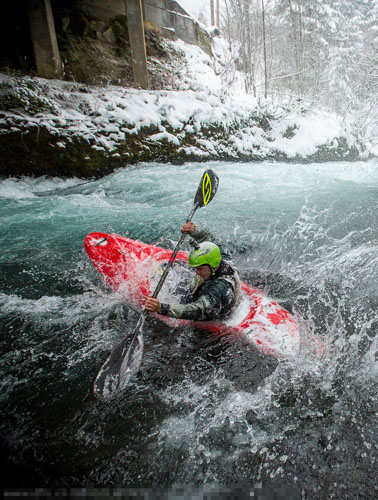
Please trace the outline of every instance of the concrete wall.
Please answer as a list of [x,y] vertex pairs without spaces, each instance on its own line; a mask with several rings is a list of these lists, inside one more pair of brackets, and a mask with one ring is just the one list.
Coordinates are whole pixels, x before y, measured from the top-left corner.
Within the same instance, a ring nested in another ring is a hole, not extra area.
[[83,0],[82,4],[93,16],[99,19],[104,21],[108,21],[116,16],[121,15],[126,16],[126,0]]
[[[186,12],[175,0],[142,0],[145,21],[158,25],[162,35],[172,40],[181,39],[187,43],[200,46],[205,52],[211,55],[211,38]],[[126,4],[127,0],[83,0],[83,6],[87,8],[94,16],[102,20],[106,21],[118,15],[126,15]]]
[[174,40],[178,38],[190,44],[198,45],[207,53],[211,56],[211,40],[207,33],[203,30],[200,27],[176,1],[168,0],[144,0],[145,20],[157,24],[160,28],[162,35]]

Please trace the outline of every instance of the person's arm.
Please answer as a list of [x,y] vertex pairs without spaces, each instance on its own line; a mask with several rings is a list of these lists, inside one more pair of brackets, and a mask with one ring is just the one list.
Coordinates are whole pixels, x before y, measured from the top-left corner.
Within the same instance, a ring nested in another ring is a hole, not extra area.
[[184,319],[194,321],[198,321],[211,320],[215,318],[214,313],[218,312],[219,314],[222,305],[218,303],[216,308],[205,294],[195,301],[187,304],[162,304],[161,310],[161,314],[178,319]]
[[211,308],[206,296],[202,296],[197,300],[188,304],[166,304],[160,303],[158,299],[154,299],[149,297],[145,297],[145,310],[178,319],[186,319],[194,321],[199,321],[208,319],[208,313]]
[[210,241],[214,243],[219,246],[220,246],[220,244],[218,240],[206,229],[201,227],[201,226],[196,225],[194,229],[191,234],[191,236],[196,242],[201,243],[205,241]]
[[190,235],[197,243],[201,243],[205,241],[209,241],[215,243],[219,247],[221,254],[222,258],[226,259],[230,259],[232,257],[226,252],[225,252],[220,243],[208,230],[198,225],[196,225],[192,222],[184,224],[181,230],[182,232],[186,232],[190,234]]
[[219,243],[213,235],[209,231],[205,229],[200,226],[196,225],[191,221],[184,224],[181,229],[181,232],[185,232],[189,234],[194,239],[199,243],[201,243],[205,241],[209,241],[213,242],[219,246]]
[[149,297],[145,297],[146,301],[145,306],[148,311],[157,313],[178,319],[185,319],[193,321],[208,321],[216,319],[222,311],[224,306],[228,304],[229,300],[233,297],[233,290],[231,284],[223,280],[218,280],[216,285],[209,292],[204,294],[196,300],[187,304],[162,304],[157,299],[153,299]]

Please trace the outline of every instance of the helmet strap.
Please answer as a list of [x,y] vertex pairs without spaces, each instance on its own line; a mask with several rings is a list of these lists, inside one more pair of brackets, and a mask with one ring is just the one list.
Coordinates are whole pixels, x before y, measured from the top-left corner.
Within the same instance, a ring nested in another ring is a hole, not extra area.
[[212,268],[210,265],[211,272],[212,270],[212,275],[215,275],[219,268],[219,264],[216,268]]

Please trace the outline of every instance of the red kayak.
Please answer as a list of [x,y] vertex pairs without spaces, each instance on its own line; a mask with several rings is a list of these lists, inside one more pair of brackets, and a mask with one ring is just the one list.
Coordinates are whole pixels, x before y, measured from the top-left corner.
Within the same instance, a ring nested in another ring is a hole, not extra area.
[[[99,233],[89,233],[84,240],[84,247],[91,261],[113,290],[118,292],[129,306],[140,313],[143,308],[143,295],[151,295],[165,265],[171,256],[173,251],[113,234]],[[175,328],[191,324],[195,328],[210,331],[221,335],[233,333],[242,335],[255,344],[262,353],[281,357],[291,357],[298,353],[301,341],[298,323],[290,313],[266,296],[261,291],[242,282],[241,301],[226,321],[206,321],[194,322],[187,320],[179,320],[156,314],[162,321]],[[179,251],[173,267],[159,296],[161,302],[180,302],[176,289],[188,286],[193,275],[187,264],[188,252]],[[318,353],[324,349],[321,343],[318,339],[316,349]]]

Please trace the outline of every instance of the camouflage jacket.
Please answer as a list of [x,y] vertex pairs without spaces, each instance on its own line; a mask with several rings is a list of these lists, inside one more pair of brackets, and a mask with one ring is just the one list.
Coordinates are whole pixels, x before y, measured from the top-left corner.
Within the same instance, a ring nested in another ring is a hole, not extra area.
[[190,236],[199,243],[206,241],[211,241],[217,244],[221,250],[222,260],[217,270],[209,279],[205,280],[201,279],[198,275],[194,277],[191,288],[191,292],[185,300],[186,303],[174,304],[161,304],[161,314],[175,318],[186,319],[194,321],[206,321],[225,318],[229,314],[239,298],[240,292],[240,282],[237,271],[229,261],[223,259],[229,256],[223,252],[222,248],[212,235],[206,230],[197,226]]

